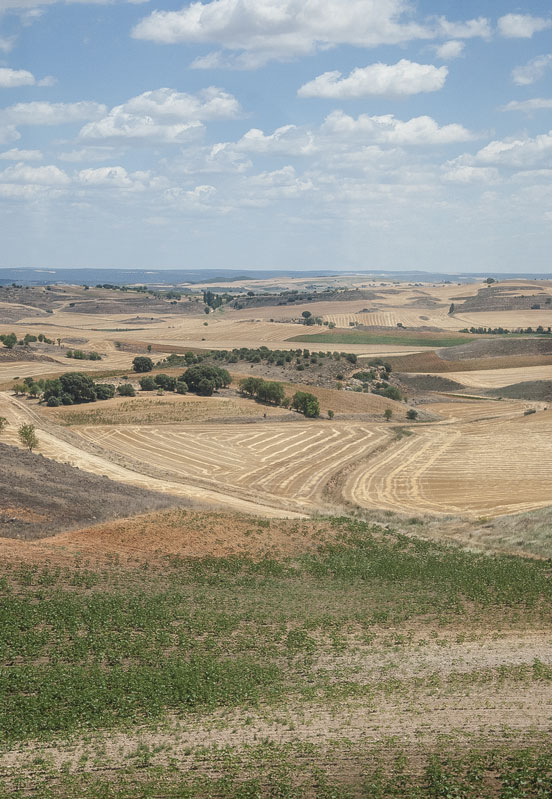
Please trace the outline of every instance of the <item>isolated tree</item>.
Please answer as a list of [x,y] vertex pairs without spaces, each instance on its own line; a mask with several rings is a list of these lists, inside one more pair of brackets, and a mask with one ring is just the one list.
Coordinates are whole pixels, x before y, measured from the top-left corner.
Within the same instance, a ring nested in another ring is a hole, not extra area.
[[4,416],[0,417],[0,433],[1,435],[8,425],[8,420]]
[[18,431],[18,435],[20,440],[23,445],[31,451],[38,446],[39,443],[36,434],[34,425],[30,424],[24,424],[19,427]]
[[[227,370],[206,364],[190,366],[179,379],[187,384],[189,391],[198,393],[202,393],[199,387],[203,380],[213,383],[213,391],[230,385],[231,381],[231,377]],[[208,387],[204,385],[204,390]]]
[[388,408],[384,410],[384,417],[387,422],[390,420],[393,414],[393,413],[392,409]]
[[451,303],[448,313],[449,315],[454,314],[455,310],[455,304],[453,303]]
[[334,411],[332,410],[328,410],[328,417],[330,420],[334,418]]
[[416,420],[418,416],[418,412],[417,411],[413,409],[409,409],[406,415],[407,419],[412,420],[412,421]]
[[315,395],[307,392],[297,391],[292,398],[292,407],[309,418],[314,418],[319,416],[320,414],[319,402]]
[[9,349],[13,348],[17,342],[17,338],[15,333],[11,333],[9,334],[5,334],[0,336],[0,341],[2,341],[5,347]]
[[152,371],[154,365],[152,359],[146,356],[138,356],[133,359],[132,365],[135,372],[142,373]]

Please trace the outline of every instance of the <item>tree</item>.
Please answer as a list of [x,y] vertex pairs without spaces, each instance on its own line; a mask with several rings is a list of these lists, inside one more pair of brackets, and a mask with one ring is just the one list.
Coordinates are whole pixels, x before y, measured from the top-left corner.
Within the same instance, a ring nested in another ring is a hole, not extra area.
[[20,440],[23,445],[31,451],[38,446],[39,442],[35,432],[35,427],[31,424],[24,424],[19,427],[18,431],[18,435]]
[[[95,387],[96,394],[98,400],[105,400],[113,398],[115,394],[115,385],[111,384],[98,383]],[[63,396],[62,399],[63,402]]]
[[212,396],[215,388],[215,384],[213,380],[205,378],[202,378],[199,382],[197,388],[197,393],[201,396]]
[[176,383],[176,393],[183,395],[187,393],[188,391],[188,387],[186,383],[180,380],[179,379]]
[[319,417],[320,411],[318,399],[312,394],[305,392],[299,391],[294,394],[292,401],[292,407],[309,418]]
[[169,376],[165,374],[157,374],[154,379],[156,386],[164,390],[170,391],[174,391],[176,384],[176,378]]
[[418,412],[417,411],[413,409],[409,409],[406,415],[407,419],[412,420],[412,421],[416,420],[418,416]]
[[135,397],[136,393],[134,387],[131,383],[124,383],[118,386],[117,391],[120,396],[131,397]]
[[393,413],[392,409],[388,408],[384,410],[384,417],[387,422],[390,420],[393,414]]
[[448,313],[449,315],[454,314],[455,310],[455,304],[453,303],[451,303]]
[[328,410],[328,417],[330,420],[334,418],[334,411],[332,410]]
[[151,372],[154,366],[152,359],[146,356],[138,356],[133,359],[132,366],[133,364],[133,370],[138,373]]
[[[179,379],[186,383],[190,392],[198,393],[202,393],[199,389],[201,382],[205,380],[213,384],[213,391],[230,385],[231,381],[231,377],[227,370],[206,364],[190,366]],[[203,385],[203,390],[207,389],[207,385]],[[211,391],[208,395],[213,394]]]
[[17,342],[17,338],[15,333],[11,333],[9,334],[1,335],[0,338],[6,348],[11,349],[14,347]]
[[151,391],[155,390],[157,386],[154,378],[150,376],[147,376],[140,379],[139,382],[140,386],[143,391]]
[[96,401],[97,396],[93,379],[79,372],[70,372],[62,375],[59,379],[61,386],[61,393],[68,393],[72,398],[74,403],[79,403],[92,402]]
[[0,419],[0,434],[5,430],[8,425],[8,421],[5,417],[1,416]]

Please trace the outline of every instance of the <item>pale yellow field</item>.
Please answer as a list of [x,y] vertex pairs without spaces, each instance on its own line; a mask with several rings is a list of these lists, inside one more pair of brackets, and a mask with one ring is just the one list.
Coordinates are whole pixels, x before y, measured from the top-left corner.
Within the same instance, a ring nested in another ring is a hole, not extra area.
[[552,474],[552,449],[549,444],[552,427],[552,411],[544,411],[525,417],[491,420],[485,419],[485,407],[480,407],[480,413],[484,420],[454,425],[415,427],[414,434],[394,443],[367,464],[359,467],[346,483],[343,493],[351,501],[366,508],[382,508],[403,513],[456,514],[467,516],[492,516],[529,510],[550,505],[550,478]]
[[552,380],[552,364],[548,365],[517,368],[495,369],[476,371],[470,371],[446,372],[446,378],[456,381],[464,385],[476,388],[498,388],[520,382],[539,380]]

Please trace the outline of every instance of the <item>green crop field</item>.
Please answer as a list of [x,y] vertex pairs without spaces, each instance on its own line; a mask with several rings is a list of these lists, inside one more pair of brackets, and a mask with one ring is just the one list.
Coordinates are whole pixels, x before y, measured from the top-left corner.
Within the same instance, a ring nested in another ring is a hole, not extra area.
[[[293,534],[325,542],[316,550],[285,558],[236,556],[221,558],[112,559],[99,567],[78,557],[68,565],[5,562],[0,569],[0,797],[119,797],[273,797],[458,799],[548,797],[552,790],[552,746],[547,733],[552,667],[547,659],[552,616],[552,577],[550,561],[478,554],[397,534],[384,528],[348,519],[294,522]],[[269,539],[275,522],[251,519],[250,535]]]
[[313,344],[339,344],[348,345],[352,344],[369,345],[393,345],[400,346],[444,348],[462,345],[478,337],[469,335],[455,336],[444,335],[440,333],[414,334],[406,335],[394,333],[372,333],[365,331],[331,330],[323,333],[301,334],[288,339],[286,341],[297,342],[309,342]]

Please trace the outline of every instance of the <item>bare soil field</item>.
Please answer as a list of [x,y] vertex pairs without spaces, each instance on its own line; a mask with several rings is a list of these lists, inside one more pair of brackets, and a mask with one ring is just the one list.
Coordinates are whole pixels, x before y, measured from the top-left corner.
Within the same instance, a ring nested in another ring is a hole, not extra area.
[[178,502],[174,497],[115,482],[69,466],[49,460],[38,454],[34,454],[0,443],[0,480],[2,487],[0,494],[0,537],[34,539],[99,521],[131,516],[149,509],[167,508]]

